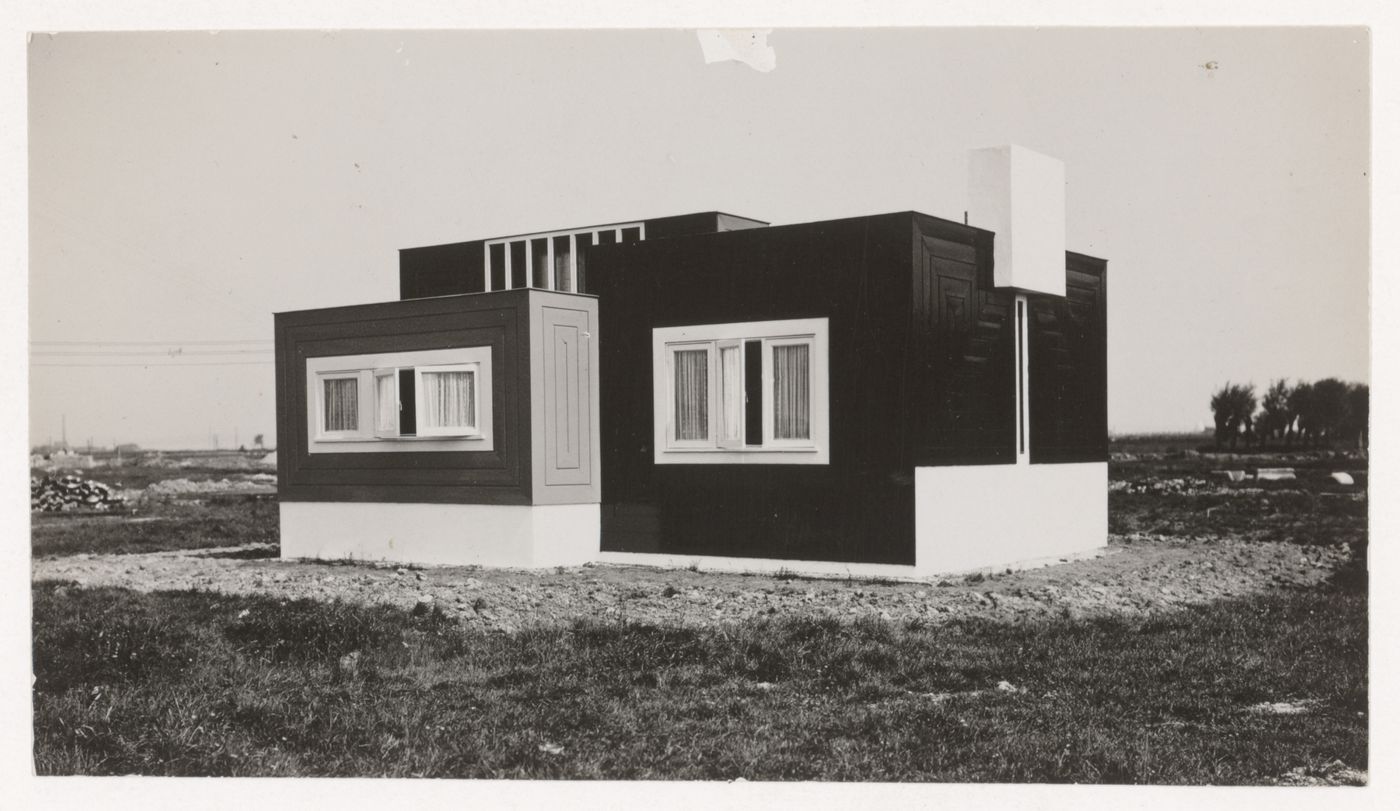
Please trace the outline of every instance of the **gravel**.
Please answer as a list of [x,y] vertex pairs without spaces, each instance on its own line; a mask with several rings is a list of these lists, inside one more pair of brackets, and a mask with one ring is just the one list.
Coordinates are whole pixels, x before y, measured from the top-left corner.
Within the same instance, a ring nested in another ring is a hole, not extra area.
[[409,611],[420,603],[431,605],[472,626],[508,633],[528,626],[570,624],[579,619],[675,625],[711,625],[771,617],[806,616],[938,623],[973,617],[1012,622],[1046,618],[1144,614],[1280,589],[1319,584],[1350,557],[1346,545],[1319,547],[1223,539],[1191,540],[1141,534],[1113,537],[1105,555],[1032,570],[907,583],[789,578],[601,565],[535,571],[470,567],[409,567],[405,565],[245,559],[253,547],[121,555],[83,555],[34,560],[35,580],[70,580],[84,586],[121,586],[142,591],[198,589],[229,593],[390,604]]

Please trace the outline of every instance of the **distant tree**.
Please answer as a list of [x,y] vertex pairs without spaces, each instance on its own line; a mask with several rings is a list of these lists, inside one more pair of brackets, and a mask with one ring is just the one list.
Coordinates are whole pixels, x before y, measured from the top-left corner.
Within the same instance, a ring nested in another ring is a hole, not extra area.
[[1349,385],[1347,393],[1348,411],[1343,430],[1344,438],[1349,442],[1354,442],[1358,449],[1369,448],[1369,385],[1357,383]]
[[1215,442],[1219,449],[1228,438],[1231,449],[1235,448],[1240,437],[1243,433],[1247,448],[1253,436],[1253,416],[1257,408],[1257,401],[1253,384],[1232,384],[1228,382],[1212,396],[1211,403],[1215,424]]
[[258,449],[264,449],[264,434],[256,434],[253,440],[254,447]]
[[1301,444],[1305,444],[1312,436],[1313,427],[1312,398],[1313,386],[1309,383],[1301,381],[1289,391],[1287,402],[1289,411],[1293,418],[1286,435],[1285,444],[1291,446],[1295,439]]
[[1271,383],[1262,400],[1260,413],[1257,419],[1260,446],[1264,448],[1269,437],[1284,438],[1294,418],[1289,405],[1290,388],[1286,380],[1280,379]]
[[1312,416],[1314,446],[1332,442],[1341,437],[1344,426],[1348,420],[1350,407],[1349,398],[1349,386],[1341,380],[1334,378],[1326,378],[1313,384],[1309,405]]

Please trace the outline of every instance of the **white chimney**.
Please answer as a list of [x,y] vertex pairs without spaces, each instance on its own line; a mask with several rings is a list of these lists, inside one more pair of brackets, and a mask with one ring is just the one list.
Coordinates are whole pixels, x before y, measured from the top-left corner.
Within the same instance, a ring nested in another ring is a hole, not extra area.
[[994,232],[994,285],[1029,292],[1064,296],[1066,281],[1065,244],[1065,175],[1063,162],[1019,146],[1008,145],[971,150],[969,154],[969,224]]

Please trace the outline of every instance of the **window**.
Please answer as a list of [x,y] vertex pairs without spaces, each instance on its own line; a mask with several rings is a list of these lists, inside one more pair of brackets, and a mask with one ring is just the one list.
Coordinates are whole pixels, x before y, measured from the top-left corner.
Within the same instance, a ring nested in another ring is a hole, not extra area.
[[478,363],[449,365],[379,368],[374,370],[375,436],[382,438],[421,436],[471,436],[479,433],[477,425],[478,402],[477,398],[479,369]]
[[491,450],[490,347],[469,348],[351,356],[311,358],[307,360],[309,451],[314,452],[414,451],[437,450]]
[[827,318],[661,328],[653,331],[656,463],[733,463],[825,464],[828,460]]
[[579,293],[584,287],[584,260],[582,248],[594,245],[638,242],[645,239],[645,223],[638,222],[591,227],[577,230],[546,232],[489,240],[484,243],[484,260],[483,279],[486,291],[529,287]]
[[322,423],[322,434],[326,436],[353,436],[358,433],[360,425],[359,421],[358,374],[353,372],[339,372],[322,375],[320,379],[320,408]]

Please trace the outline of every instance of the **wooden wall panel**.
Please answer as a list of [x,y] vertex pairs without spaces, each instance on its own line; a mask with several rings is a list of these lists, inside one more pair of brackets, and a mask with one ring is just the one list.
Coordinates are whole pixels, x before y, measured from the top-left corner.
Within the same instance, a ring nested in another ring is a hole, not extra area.
[[1011,319],[1012,293],[991,288],[991,235],[985,231],[918,215],[915,242],[916,262],[912,281],[915,334],[910,360],[918,371],[909,398],[915,465],[986,464],[1015,462],[1014,351],[1014,325]]
[[1030,314],[1029,335],[1030,348],[1029,385],[1031,463],[1107,461],[1106,348],[1106,262],[1070,252],[1067,256],[1068,281],[1066,298],[1029,295]]
[[[894,563],[913,562],[913,487],[908,438],[904,430],[912,244],[910,215],[904,214],[663,239],[619,248],[597,249],[589,260],[600,307],[604,550]],[[829,321],[830,465],[654,465],[651,360],[653,327],[827,317]]]
[[481,241],[403,249],[399,253],[400,299],[407,299],[481,292],[485,289],[482,271],[484,260]]
[[544,483],[549,486],[591,484],[590,460],[592,452],[589,367],[587,342],[590,338],[589,314],[585,311],[546,307],[542,311],[543,322],[542,373],[544,408]]
[[[529,504],[531,489],[527,291],[500,292],[285,313],[275,315],[279,457],[279,498],[286,501],[374,501],[440,503]],[[482,452],[307,453],[306,358],[450,348],[465,346],[491,346],[493,389],[494,450]]]

